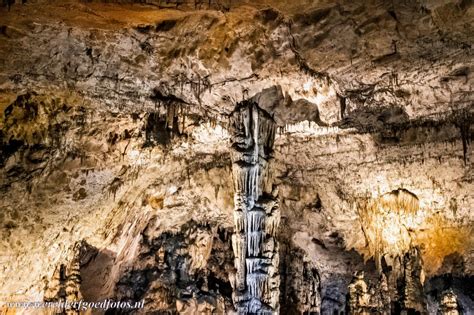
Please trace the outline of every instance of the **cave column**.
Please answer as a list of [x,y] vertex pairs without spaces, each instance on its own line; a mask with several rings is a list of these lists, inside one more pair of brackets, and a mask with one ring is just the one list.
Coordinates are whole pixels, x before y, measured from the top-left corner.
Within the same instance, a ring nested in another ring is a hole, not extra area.
[[231,128],[232,132],[231,145],[232,172],[234,184],[234,220],[235,232],[232,239],[235,261],[236,272],[233,284],[234,291],[233,296],[235,306],[239,314],[271,314],[279,311],[279,291],[280,281],[278,269],[279,265],[278,243],[276,236],[280,220],[280,213],[276,189],[273,189],[269,165],[273,157],[273,149],[275,134],[275,123],[272,117],[255,103],[246,101],[237,105],[231,117]]

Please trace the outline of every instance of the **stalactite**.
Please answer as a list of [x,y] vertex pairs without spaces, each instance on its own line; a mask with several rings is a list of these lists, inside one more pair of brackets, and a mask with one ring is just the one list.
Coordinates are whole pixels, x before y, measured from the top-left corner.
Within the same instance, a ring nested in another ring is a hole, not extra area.
[[270,266],[272,262],[271,263],[271,259],[267,258],[246,258],[246,270],[248,274],[256,273],[261,272],[265,273],[268,272],[268,266]]
[[239,234],[234,234],[232,237],[232,246],[234,251],[236,272],[234,289],[235,288],[238,290],[245,290],[245,267],[244,262],[245,264],[246,250],[245,242],[246,240],[245,235]]
[[252,232],[248,231],[247,233],[248,237],[248,241],[247,245],[248,249],[248,255],[251,257],[255,257],[259,256],[262,250],[262,245],[264,238],[264,237],[263,233],[259,231],[255,232]]
[[261,211],[250,211],[247,216],[248,218],[248,226],[247,231],[252,232],[262,231],[264,229],[265,217],[265,212]]
[[382,271],[381,260],[389,254],[393,257],[402,257],[411,248],[411,239],[409,230],[405,224],[400,224],[400,222],[406,222],[406,218],[415,216],[420,210],[419,198],[413,193],[405,189],[401,188],[382,195],[376,199],[361,201],[356,207],[361,221],[361,225],[364,232],[370,255],[374,258],[377,270]]
[[469,158],[469,149],[471,142],[471,135],[470,130],[472,118],[466,118],[457,123],[458,127],[460,131],[463,148],[463,159],[465,164],[467,165]]
[[242,233],[240,232],[245,232],[246,220],[246,215],[240,210],[236,211],[234,211],[234,225],[236,232]]
[[251,296],[260,300],[261,300],[263,296],[266,291],[268,283],[267,280],[268,275],[263,273],[251,273],[253,274],[248,274],[246,278],[247,280],[247,285],[249,289],[250,296]]
[[273,118],[254,103],[245,101],[237,105],[229,124],[232,131],[231,154],[235,194],[234,198],[235,204],[234,218],[235,230],[233,241],[236,269],[233,298],[238,314],[271,314],[279,311],[279,268],[278,245],[275,238],[279,222],[280,213],[276,200],[277,194],[269,195],[272,190],[271,177],[269,173],[269,162],[272,158],[276,127]]

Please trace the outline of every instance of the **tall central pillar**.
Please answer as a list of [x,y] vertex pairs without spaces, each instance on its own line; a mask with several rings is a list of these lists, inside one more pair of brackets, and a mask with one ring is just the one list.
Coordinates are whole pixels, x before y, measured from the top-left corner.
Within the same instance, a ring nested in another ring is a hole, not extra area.
[[280,213],[276,189],[273,189],[272,179],[269,170],[269,165],[272,159],[276,125],[272,117],[255,103],[251,101],[245,101],[238,104],[231,117],[231,152],[235,207],[234,212],[234,219],[235,233],[232,238],[235,261],[236,273],[232,284],[234,289],[233,296],[234,304],[239,314],[270,314],[279,312],[279,288],[280,284],[278,244],[276,236],[280,220]]

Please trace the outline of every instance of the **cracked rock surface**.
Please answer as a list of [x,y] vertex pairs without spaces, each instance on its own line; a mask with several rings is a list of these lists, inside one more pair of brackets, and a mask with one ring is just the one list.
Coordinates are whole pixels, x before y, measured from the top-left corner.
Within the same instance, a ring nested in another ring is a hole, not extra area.
[[[224,313],[341,314],[468,314],[474,313],[473,164],[472,149],[474,113],[474,4],[465,0],[384,1],[235,0],[231,1],[115,1],[99,2],[31,0],[0,7],[0,301],[120,300],[143,301],[145,307],[120,313],[220,314]],[[34,313],[2,305],[2,312]],[[75,315],[79,310],[60,310]],[[241,109],[249,103],[254,110]]]

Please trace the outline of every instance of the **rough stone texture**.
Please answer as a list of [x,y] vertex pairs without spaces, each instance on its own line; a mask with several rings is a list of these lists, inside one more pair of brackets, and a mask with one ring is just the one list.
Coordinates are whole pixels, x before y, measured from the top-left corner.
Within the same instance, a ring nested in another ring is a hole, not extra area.
[[348,287],[348,299],[347,303],[348,307],[348,313],[353,314],[370,314],[370,296],[368,292],[368,288],[367,284],[364,280],[364,276],[363,272],[358,272],[354,277]]
[[[279,232],[280,312],[344,314],[353,273],[363,270],[370,311],[398,313],[403,305],[433,314],[454,311],[454,300],[443,292],[454,292],[460,314],[473,312],[473,165],[472,152],[474,7],[471,1],[344,1],[241,1],[204,3],[152,1],[148,4],[31,0],[0,9],[0,300],[37,300],[61,299],[80,293],[86,301],[106,299],[145,300],[143,312],[162,311],[188,313],[234,311],[232,279],[236,274],[231,236],[235,232],[233,216],[235,208],[229,118],[238,102],[255,101],[276,122],[273,162],[269,172],[277,189],[281,221]],[[68,267],[74,275],[68,289],[66,278]]]
[[311,261],[305,260],[305,253],[301,249],[295,248],[282,250],[281,258],[282,262],[281,271],[283,281],[281,295],[281,313],[286,314],[319,313],[321,308],[321,299],[320,295],[321,291],[320,276],[317,269]]
[[439,314],[448,315],[457,315],[459,314],[458,307],[457,298],[453,291],[448,291],[443,293],[442,299],[440,303],[440,310]]

